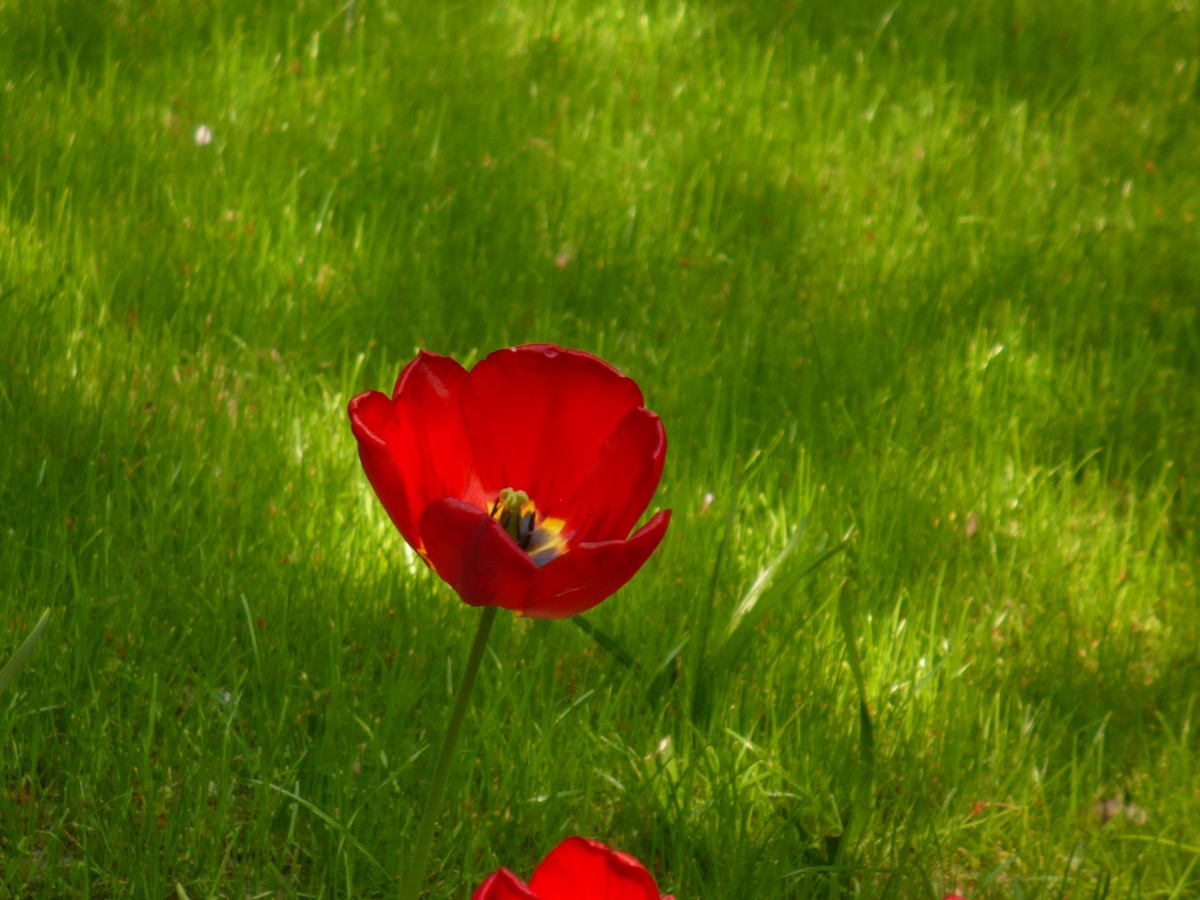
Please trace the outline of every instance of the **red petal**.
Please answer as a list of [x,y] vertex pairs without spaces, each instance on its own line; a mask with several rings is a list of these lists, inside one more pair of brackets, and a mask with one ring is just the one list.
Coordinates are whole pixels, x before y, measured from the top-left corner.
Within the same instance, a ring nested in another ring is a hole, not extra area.
[[652,876],[636,859],[597,842],[573,836],[559,844],[536,869],[530,881],[530,887],[541,900],[660,900],[659,892]]
[[647,409],[636,409],[627,414],[601,449],[577,492],[561,515],[568,523],[572,544],[625,539],[652,499],[660,480],[667,446],[665,431],[658,416]]
[[353,399],[348,410],[366,473],[382,503],[408,542],[419,550],[423,549],[417,525],[426,506],[436,500],[454,496],[484,506],[487,500],[481,488],[481,476],[462,411],[468,373],[453,359],[422,351],[401,373],[390,401],[379,392],[369,392]]
[[535,572],[523,612],[531,618],[564,618],[583,612],[608,598],[627,582],[642,566],[660,543],[669,524],[670,510],[659,512],[629,539],[577,545]]
[[[422,351],[400,375],[393,393],[393,404],[406,417],[409,428],[407,445],[393,448],[403,475],[417,478],[423,489],[426,502],[447,497],[457,497],[484,505],[486,500],[480,486],[489,460],[477,458],[464,412],[469,374],[453,359]],[[419,510],[414,518],[420,519]]]
[[501,868],[482,883],[472,896],[472,900],[540,900],[537,894],[532,891],[511,872],[505,868]]
[[479,456],[487,456],[495,465],[496,482],[483,481],[490,493],[506,487],[527,491],[542,512],[555,517],[578,488],[601,449],[623,418],[632,410],[643,406],[643,397],[636,383],[602,360],[581,350],[565,350],[549,344],[534,344],[495,351],[470,370],[471,410],[469,414]]
[[440,577],[450,585],[464,602],[474,606],[499,606],[519,612],[523,611],[530,584],[538,568],[492,516],[471,504],[455,499],[445,499],[431,503],[422,515],[419,525],[428,558]]
[[351,400],[348,409],[353,431],[358,441],[360,459],[367,477],[385,509],[404,538],[411,546],[419,550],[422,546],[416,523],[417,507],[423,506],[415,485],[408,482],[399,472],[391,447],[403,443],[402,428],[390,399],[380,392],[372,391],[357,396]]

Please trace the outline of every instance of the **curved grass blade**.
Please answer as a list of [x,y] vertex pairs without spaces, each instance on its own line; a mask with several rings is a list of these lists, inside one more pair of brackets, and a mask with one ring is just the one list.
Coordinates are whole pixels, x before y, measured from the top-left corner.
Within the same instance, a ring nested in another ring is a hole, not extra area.
[[50,609],[46,608],[30,633],[13,656],[0,671],[0,694],[6,689],[28,659],[39,640],[48,622],[50,614]]
[[758,576],[733,616],[727,629],[725,642],[715,656],[713,671],[723,673],[737,664],[763,620],[791,595],[796,586],[828,561],[847,549],[852,538],[848,535],[832,547],[826,547],[824,539],[818,546],[815,557],[805,566],[772,583],[775,572],[794,551],[807,522],[807,516],[790,538],[788,544]]
[[381,863],[351,831],[349,827],[311,802],[295,792],[276,784],[256,779],[246,779],[246,783],[265,787],[280,794],[303,807],[339,834],[343,840],[349,843],[370,863],[381,873],[391,881],[392,877]]
[[726,630],[726,642],[733,636],[744,619],[753,612],[763,594],[770,585],[776,572],[792,554],[798,545],[801,538],[807,530],[809,518],[806,514],[793,531],[783,549],[765,566],[761,570],[739,603],[732,616]]

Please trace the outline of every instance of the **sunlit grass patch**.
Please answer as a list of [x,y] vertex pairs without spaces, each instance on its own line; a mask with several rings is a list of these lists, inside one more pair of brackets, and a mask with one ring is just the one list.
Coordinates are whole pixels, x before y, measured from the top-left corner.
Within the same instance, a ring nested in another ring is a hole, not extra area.
[[[499,346],[543,339],[597,353],[637,378],[667,428],[670,452],[654,508],[673,508],[671,533],[639,578],[588,617],[635,662],[630,665],[572,626],[498,619],[435,848],[431,895],[463,896],[500,864],[526,873],[565,835],[582,832],[635,854],[676,897],[1187,896],[1197,889],[1195,732],[1198,390],[1197,12],[1191,3],[933,4],[527,3],[215,5],[55,2],[0,5],[0,659],[8,661],[48,606],[48,627],[0,701],[0,892],[20,896],[389,896],[403,871],[436,742],[474,618],[405,546],[362,477],[344,407],[360,390],[388,386],[420,347],[472,364]],[[874,744],[863,742],[859,699],[869,712]]]

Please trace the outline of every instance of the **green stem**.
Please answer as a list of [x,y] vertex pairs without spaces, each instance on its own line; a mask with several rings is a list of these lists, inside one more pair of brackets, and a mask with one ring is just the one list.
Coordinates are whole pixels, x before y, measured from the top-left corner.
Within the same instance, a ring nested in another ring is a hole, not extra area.
[[416,846],[408,867],[400,896],[402,900],[418,900],[424,880],[426,867],[433,840],[433,834],[440,809],[454,750],[490,632],[497,612],[498,607],[485,607],[481,616],[448,722],[420,821]]

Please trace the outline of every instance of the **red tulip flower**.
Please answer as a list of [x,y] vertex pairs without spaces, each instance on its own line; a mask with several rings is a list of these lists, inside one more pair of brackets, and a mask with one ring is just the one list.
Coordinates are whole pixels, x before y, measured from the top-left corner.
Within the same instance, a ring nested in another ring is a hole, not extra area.
[[671,896],[661,897],[653,877],[635,858],[597,842],[580,837],[571,837],[559,844],[537,867],[527,885],[507,869],[501,868],[480,885],[471,900],[673,900]]
[[592,354],[545,344],[532,344],[493,352],[468,371],[450,358],[422,351],[401,373],[391,397],[373,390],[352,399],[348,410],[363,466],[382,504],[407,542],[468,605],[503,607],[533,618],[561,618],[581,613],[612,595],[634,575],[660,543],[669,523],[669,511],[661,511],[630,536],[659,484],[666,450],[665,432],[658,416],[646,408],[638,384]]

